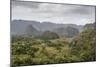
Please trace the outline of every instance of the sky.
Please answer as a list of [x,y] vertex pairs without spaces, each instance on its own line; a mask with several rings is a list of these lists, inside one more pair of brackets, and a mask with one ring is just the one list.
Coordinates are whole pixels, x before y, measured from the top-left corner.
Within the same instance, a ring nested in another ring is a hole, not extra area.
[[13,0],[12,3],[12,20],[32,20],[34,21],[47,22],[45,21],[55,23],[71,24],[83,25],[88,23],[92,23],[95,22],[95,6],[91,5],[93,6],[80,5],[64,4],[49,3],[45,3],[41,2],[43,3],[38,2],[20,1]]

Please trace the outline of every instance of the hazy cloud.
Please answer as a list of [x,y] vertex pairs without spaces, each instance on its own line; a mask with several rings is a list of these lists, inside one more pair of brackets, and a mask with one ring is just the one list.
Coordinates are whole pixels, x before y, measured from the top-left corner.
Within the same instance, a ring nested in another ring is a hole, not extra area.
[[95,6],[91,6],[77,5],[62,4],[46,3],[35,2],[23,1],[25,2],[21,1],[12,1],[12,19],[20,19],[29,20],[33,20],[42,21],[40,22],[45,21],[49,21],[57,23],[69,23],[80,24],[84,24],[88,23],[95,22]]

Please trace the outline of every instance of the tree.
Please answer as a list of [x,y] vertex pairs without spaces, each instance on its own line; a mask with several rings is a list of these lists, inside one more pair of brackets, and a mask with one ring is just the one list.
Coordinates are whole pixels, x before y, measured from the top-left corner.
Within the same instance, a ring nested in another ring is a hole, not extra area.
[[80,61],[95,61],[96,59],[96,39],[95,41],[96,37],[96,31],[93,29],[88,29],[84,31],[79,35],[79,36],[70,43],[70,45],[72,48],[72,55],[75,55],[80,58]]
[[58,34],[54,33],[55,32],[46,31],[42,33],[44,34],[41,35],[41,39],[42,38],[47,40],[48,39],[55,39],[59,38]]

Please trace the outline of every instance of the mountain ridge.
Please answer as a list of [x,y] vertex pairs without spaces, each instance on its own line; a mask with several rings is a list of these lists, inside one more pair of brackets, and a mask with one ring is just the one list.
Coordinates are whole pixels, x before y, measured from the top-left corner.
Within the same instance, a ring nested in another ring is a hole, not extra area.
[[[84,29],[84,26],[89,26],[87,25],[83,25],[69,24],[65,24],[61,23],[63,24],[59,23],[61,24],[53,23],[48,21],[42,22],[37,21],[25,20],[13,20],[11,23],[11,35],[25,35],[23,34],[31,35],[29,34],[34,35],[32,34],[37,35],[42,35],[40,34],[46,31],[49,31],[54,32],[60,35],[61,36],[66,34],[68,36],[75,36],[76,35]],[[93,25],[88,25],[91,26]]]

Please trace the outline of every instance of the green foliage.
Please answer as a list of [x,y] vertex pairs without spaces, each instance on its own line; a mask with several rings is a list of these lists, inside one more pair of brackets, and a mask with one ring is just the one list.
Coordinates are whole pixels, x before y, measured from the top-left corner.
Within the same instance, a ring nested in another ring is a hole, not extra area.
[[51,39],[55,39],[59,38],[58,34],[54,33],[55,32],[46,31],[42,34],[41,38],[46,40]]
[[13,66],[20,66],[25,65],[32,64],[32,60],[31,57],[32,59],[31,55],[27,55],[23,54],[21,55],[14,55],[12,59],[13,61],[12,60],[13,64],[12,62]]
[[75,55],[81,58],[79,59],[82,61],[95,61],[96,53],[96,44],[95,46],[96,42],[96,39],[95,41],[96,35],[96,33],[94,29],[88,29],[84,31],[79,35],[80,36],[71,42],[73,43],[69,44],[72,46],[72,55]]
[[55,37],[50,37],[51,33],[50,31],[50,34],[47,34],[43,35],[47,38],[43,39],[35,39],[31,37],[14,37],[12,41],[12,65],[13,67],[16,66],[29,65],[46,64],[63,63],[75,62],[86,61],[95,61],[96,59],[96,39],[95,41],[96,37],[96,33],[94,29],[88,29],[79,34],[79,36],[75,37],[71,42],[67,40],[70,40],[68,39],[58,38],[58,35],[56,39],[56,36],[55,35],[57,34],[53,33],[53,34]]

